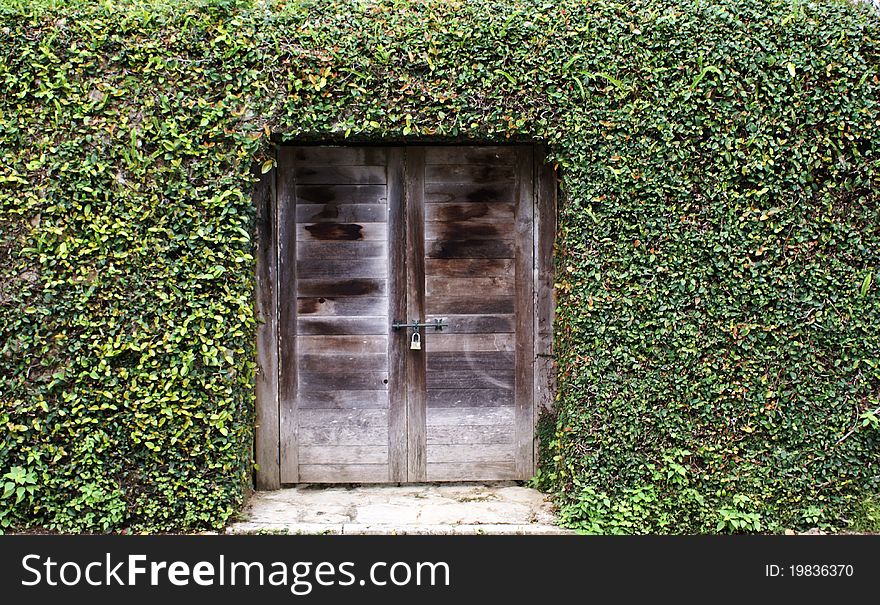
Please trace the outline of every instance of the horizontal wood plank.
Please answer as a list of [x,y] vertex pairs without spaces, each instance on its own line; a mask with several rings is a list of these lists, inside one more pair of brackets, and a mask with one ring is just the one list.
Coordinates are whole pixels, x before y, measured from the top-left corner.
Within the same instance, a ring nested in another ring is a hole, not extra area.
[[325,278],[345,279],[350,278],[386,278],[389,265],[385,259],[375,258],[346,260],[336,259],[302,259],[297,261],[297,274],[300,279]]
[[385,241],[387,237],[387,224],[383,222],[362,222],[360,223],[298,223],[296,229],[297,245],[301,247],[303,243],[314,242],[347,242],[370,241]]
[[387,202],[387,192],[386,185],[301,185],[296,187],[296,195],[299,203],[312,204],[338,203],[343,204],[383,204]]
[[293,150],[294,157],[297,163],[302,165],[317,164],[330,165],[334,164],[353,165],[385,165],[387,156],[387,149],[382,147],[320,146],[301,146]]
[[383,241],[302,241],[297,243],[296,254],[299,259],[319,258],[324,259],[342,259],[385,258],[387,251],[387,243]]
[[433,370],[427,370],[427,389],[436,389],[480,388],[489,389],[514,389],[514,369],[512,365],[505,369],[496,368],[469,369],[455,370],[451,369]]
[[387,219],[387,205],[383,204],[298,204],[296,208],[296,219],[298,223],[343,223],[382,222]]
[[371,354],[385,353],[387,349],[387,336],[368,335],[358,336],[298,336],[297,341],[297,351],[299,355],[318,354],[345,355]]
[[434,445],[427,446],[427,463],[449,463],[470,464],[498,462],[514,463],[514,448],[509,444],[481,444],[477,446],[461,445]]
[[425,236],[427,240],[462,241],[510,240],[514,233],[514,223],[510,221],[505,222],[485,223],[472,223],[468,221],[459,221],[455,222],[433,222],[425,223]]
[[429,223],[438,222],[443,223],[448,222],[474,224],[489,224],[513,222],[515,215],[515,207],[513,203],[496,202],[492,203],[473,202],[469,203],[435,203],[426,205],[425,221]]
[[324,371],[328,368],[343,368],[347,371],[387,371],[387,354],[378,353],[351,355],[340,355],[332,353],[326,354],[302,354],[298,356],[298,370],[303,371]]
[[388,390],[378,391],[356,390],[350,391],[334,389],[326,391],[313,391],[299,394],[299,409],[351,409],[374,408],[388,408]]
[[478,407],[482,406],[491,407],[513,406],[515,401],[514,394],[510,389],[481,389],[466,388],[462,389],[430,389],[427,394],[427,407]]
[[493,298],[499,296],[513,296],[515,283],[514,275],[510,274],[504,276],[490,277],[465,277],[428,276],[425,281],[426,293],[428,297],[437,296],[446,298],[464,293],[472,296],[477,295],[482,297]]
[[515,176],[515,166],[505,164],[493,165],[481,164],[462,163],[458,164],[430,164],[425,166],[425,185],[433,183],[466,183],[470,184],[501,183],[513,183]]
[[445,425],[433,426],[427,433],[427,445],[438,444],[514,444],[514,426],[510,425]]
[[515,311],[515,298],[511,296],[495,296],[483,298],[472,292],[463,294],[443,296],[435,295],[427,299],[426,312],[430,315],[444,316],[449,315],[484,314],[509,314]]
[[464,183],[426,183],[424,189],[426,205],[437,203],[468,203],[472,202],[483,203],[514,203],[517,198],[516,193],[516,187],[514,183],[490,184]]
[[312,483],[381,483],[389,481],[389,468],[387,464],[380,465],[360,464],[309,465],[301,464],[299,468],[299,477],[301,482]]
[[430,333],[423,339],[423,347],[429,352],[458,352],[481,351],[515,351],[516,338],[514,334],[458,334]]
[[513,259],[483,259],[461,258],[459,259],[426,259],[426,276],[465,277],[494,277],[512,274],[513,268]]
[[383,316],[337,317],[323,317],[306,316],[297,318],[297,332],[301,335],[380,335],[388,333],[390,329],[387,317]]
[[388,301],[386,297],[352,296],[354,297],[297,297],[297,314],[303,316],[320,316],[324,317],[353,316],[363,315],[370,316],[387,316]]
[[507,146],[473,146],[465,147],[457,146],[433,146],[425,148],[425,164],[479,164],[502,165],[515,165],[515,148]]
[[443,259],[458,258],[514,258],[514,245],[513,240],[503,239],[465,239],[463,240],[426,240],[426,257]]
[[298,386],[300,392],[317,391],[324,391],[336,388],[346,390],[378,390],[387,389],[388,379],[388,371],[347,371],[343,368],[327,368],[326,372],[308,371],[299,371]]
[[443,333],[452,334],[483,333],[483,334],[508,333],[514,333],[514,314],[427,314],[426,321],[430,322],[436,319],[443,319],[449,325],[443,329]]
[[[299,455],[300,464],[312,465],[323,464],[388,464],[388,445],[356,446],[317,446],[305,445],[300,448]],[[441,452],[437,453],[442,457],[445,453]]]
[[329,445],[344,446],[387,445],[388,435],[388,426],[369,426],[365,427],[354,425],[330,425],[326,426],[299,426],[297,434],[299,445]]
[[467,463],[429,463],[427,465],[427,481],[491,481],[523,479],[528,477],[517,477],[514,462],[489,462],[477,464]]
[[387,289],[386,279],[361,278],[363,279],[297,279],[297,297],[330,297],[353,296],[385,296]]
[[303,409],[298,411],[298,427],[322,427],[339,426],[364,427],[384,427],[387,423],[388,409],[370,408],[363,409]]
[[330,184],[334,185],[345,184],[386,184],[386,171],[384,165],[343,165],[339,164],[323,165],[300,164],[296,166],[295,176],[297,184]]
[[476,407],[468,408],[464,407],[448,408],[441,408],[435,407],[427,409],[426,422],[428,427],[451,426],[508,426],[513,427],[514,419],[514,408],[507,406],[502,407]]

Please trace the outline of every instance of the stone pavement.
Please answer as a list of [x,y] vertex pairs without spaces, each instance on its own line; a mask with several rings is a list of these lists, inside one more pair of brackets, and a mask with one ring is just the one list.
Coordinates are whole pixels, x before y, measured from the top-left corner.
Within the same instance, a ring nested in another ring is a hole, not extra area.
[[231,523],[226,533],[351,534],[425,534],[429,535],[502,534],[561,534],[570,532],[555,525],[555,517],[552,506],[541,492],[511,483],[485,484],[427,484],[392,486],[332,486],[302,485],[292,488],[253,494],[238,522]]

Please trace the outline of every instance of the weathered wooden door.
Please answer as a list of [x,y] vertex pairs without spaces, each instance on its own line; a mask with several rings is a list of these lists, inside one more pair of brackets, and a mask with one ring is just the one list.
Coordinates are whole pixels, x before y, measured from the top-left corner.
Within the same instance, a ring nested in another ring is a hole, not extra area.
[[[523,479],[533,474],[534,428],[533,366],[534,362],[533,166],[532,147],[283,147],[279,156],[278,227],[280,376],[279,381],[281,482],[394,482]],[[420,350],[410,349],[413,328],[393,329],[393,323],[428,323],[440,319],[447,325],[441,330],[419,328]]]

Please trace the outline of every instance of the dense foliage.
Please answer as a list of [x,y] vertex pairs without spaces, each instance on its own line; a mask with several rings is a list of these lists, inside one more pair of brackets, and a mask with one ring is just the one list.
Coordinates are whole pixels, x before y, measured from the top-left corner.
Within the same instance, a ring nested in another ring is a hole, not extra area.
[[879,489],[880,304],[876,284],[880,258],[879,20],[865,8],[826,0],[811,3],[773,0],[481,2],[184,2],[167,5],[128,1],[3,3],[0,7],[0,208],[0,528],[48,527],[61,530],[180,529],[221,525],[239,507],[250,476],[254,365],[252,165],[271,168],[271,140],[544,140],[561,170],[563,194],[557,250],[559,416],[542,424],[545,437],[540,483],[557,493],[566,524],[596,532],[695,532],[777,530],[785,527],[844,526],[862,500]]

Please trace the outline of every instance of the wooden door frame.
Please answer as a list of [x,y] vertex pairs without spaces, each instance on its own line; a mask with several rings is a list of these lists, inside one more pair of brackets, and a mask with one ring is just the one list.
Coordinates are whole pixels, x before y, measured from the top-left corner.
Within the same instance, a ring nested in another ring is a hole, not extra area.
[[[287,206],[277,195],[288,187],[279,187],[278,179],[292,177],[291,167],[279,165],[265,174],[256,166],[252,172],[256,180],[252,197],[256,210],[256,265],[255,312],[257,320],[256,341],[255,413],[254,460],[256,464],[254,483],[257,490],[272,490],[281,488],[282,434],[280,406],[280,392],[295,389],[295,376],[281,376],[280,326],[283,304],[291,305],[294,301],[279,302],[279,280],[293,277],[289,272],[295,269],[294,249],[281,250],[278,243],[285,238],[278,230],[290,222],[279,216],[279,209]],[[531,230],[534,252],[531,270],[533,275],[533,314],[525,324],[530,326],[533,355],[533,410],[531,426],[518,428],[533,431],[540,410],[552,410],[555,395],[555,374],[553,366],[553,327],[555,308],[553,251],[557,225],[557,180],[555,168],[546,162],[546,151],[541,145],[533,145],[533,196]],[[525,452],[518,456],[526,474],[533,474],[537,458],[537,437],[530,456]],[[444,144],[427,142],[407,145],[387,146],[392,149]],[[276,159],[280,160],[286,154],[276,154]],[[517,229],[530,229],[525,223]],[[466,143],[474,147],[480,143]],[[498,144],[483,142],[486,146]]]

